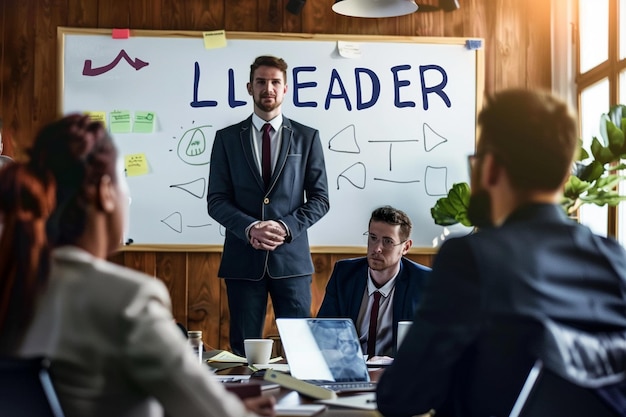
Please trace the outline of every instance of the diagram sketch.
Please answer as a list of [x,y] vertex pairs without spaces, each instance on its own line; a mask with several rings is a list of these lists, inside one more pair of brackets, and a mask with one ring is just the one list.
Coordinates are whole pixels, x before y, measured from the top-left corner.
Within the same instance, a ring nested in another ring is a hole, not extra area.
[[182,190],[194,196],[195,197],[200,199],[204,198],[205,194],[207,190],[207,180],[204,178],[200,178],[186,183],[178,184],[174,184],[170,185],[170,188],[177,188]]
[[161,222],[177,233],[182,233],[183,229],[182,224],[182,214],[177,211],[160,220]]
[[357,162],[346,169],[340,173],[337,177],[337,190],[341,189],[340,188],[340,179],[344,179],[348,182],[355,187],[359,189],[364,189],[366,184],[366,169],[365,165],[361,162]]
[[352,124],[347,126],[334,135],[329,141],[329,149],[334,152],[359,154],[361,151],[356,138],[356,131],[355,126]]
[[423,124],[423,129],[424,147],[427,153],[431,151],[440,145],[441,145],[449,141],[446,138],[440,135],[436,132],[426,123]]
[[211,125],[204,125],[191,128],[185,131],[178,142],[177,153],[179,158],[184,162],[190,165],[207,165],[210,161],[210,149],[208,143],[208,138],[212,138],[214,134]]

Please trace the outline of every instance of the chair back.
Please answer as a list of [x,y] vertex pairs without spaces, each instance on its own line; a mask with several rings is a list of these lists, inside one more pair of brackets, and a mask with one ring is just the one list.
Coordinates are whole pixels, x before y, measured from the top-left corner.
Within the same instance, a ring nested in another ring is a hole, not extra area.
[[612,408],[608,402],[604,400],[597,389],[579,386],[561,377],[545,367],[541,360],[537,360],[530,372],[524,385],[508,417],[554,417],[558,416],[577,417],[619,417],[624,415]]
[[557,416],[580,417],[615,417],[624,416],[626,412],[626,332],[596,333],[589,333],[547,319],[543,323],[544,334],[535,347],[535,353],[538,358],[530,372],[508,417],[552,417]]
[[48,371],[49,361],[44,358],[24,358],[2,357],[0,361],[0,414],[4,417],[31,416],[46,417],[64,417]]

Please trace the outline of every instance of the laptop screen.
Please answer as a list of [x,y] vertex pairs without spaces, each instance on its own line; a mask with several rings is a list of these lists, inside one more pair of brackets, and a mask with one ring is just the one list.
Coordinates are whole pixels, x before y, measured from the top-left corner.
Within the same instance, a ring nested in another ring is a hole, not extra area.
[[303,318],[299,319],[287,318],[278,318],[276,322],[292,376],[302,380],[321,380],[341,382],[369,381],[368,369],[364,359],[355,327],[351,319],[319,318]]

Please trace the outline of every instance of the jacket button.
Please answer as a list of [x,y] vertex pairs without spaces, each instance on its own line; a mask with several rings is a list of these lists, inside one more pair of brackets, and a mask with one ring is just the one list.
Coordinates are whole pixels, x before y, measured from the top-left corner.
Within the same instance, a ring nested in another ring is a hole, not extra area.
[[267,203],[268,205],[270,201],[269,198],[265,198],[263,201],[263,203],[267,205]]

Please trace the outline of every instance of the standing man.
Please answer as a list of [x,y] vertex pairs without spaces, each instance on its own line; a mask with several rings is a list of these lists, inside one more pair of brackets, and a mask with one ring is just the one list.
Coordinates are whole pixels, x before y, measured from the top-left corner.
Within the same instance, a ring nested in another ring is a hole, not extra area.
[[431,270],[404,257],[412,245],[411,235],[412,225],[410,218],[402,211],[389,206],[385,206],[376,209],[372,212],[367,233],[367,257],[343,260],[337,262],[326,288],[325,296],[317,317],[350,317],[355,324],[363,350],[369,357],[378,356],[395,356],[398,322],[412,320],[424,286]]
[[323,150],[317,130],[284,117],[281,112],[281,106],[287,90],[287,64],[283,59],[271,56],[259,56],[252,65],[247,89],[254,102],[254,112],[246,120],[217,131],[212,151],[207,201],[209,215],[226,228],[224,248],[218,275],[226,280],[230,317],[230,342],[233,353],[244,355],[243,339],[262,337],[265,318],[268,292],[271,297],[276,317],[310,317],[311,281],[314,270],[306,230],[324,216],[329,209],[328,189]]
[[[623,333],[626,329],[626,253],[617,241],[592,234],[590,229],[571,220],[560,205],[563,187],[569,176],[578,145],[577,122],[565,103],[547,93],[522,90],[509,90],[498,93],[488,101],[478,118],[480,133],[476,154],[470,157],[472,195],[469,207],[469,217],[480,230],[474,234],[445,241],[434,261],[431,280],[418,309],[413,323],[393,363],[382,375],[377,388],[377,405],[384,416],[409,416],[435,409],[437,416],[508,416],[534,361],[540,359],[546,364],[559,363],[562,351],[583,361],[571,360],[566,369],[576,368],[576,374],[592,375],[599,371],[611,369],[623,372],[624,340],[600,332]],[[562,350],[546,348],[555,325],[569,335],[585,332],[596,343],[572,343],[575,338],[553,338],[568,347]],[[579,355],[578,348],[599,349],[595,355]],[[611,343],[621,358],[611,358]],[[590,368],[578,372],[578,364]],[[608,367],[599,358],[613,362]]]

